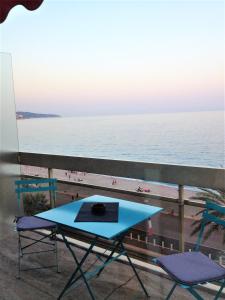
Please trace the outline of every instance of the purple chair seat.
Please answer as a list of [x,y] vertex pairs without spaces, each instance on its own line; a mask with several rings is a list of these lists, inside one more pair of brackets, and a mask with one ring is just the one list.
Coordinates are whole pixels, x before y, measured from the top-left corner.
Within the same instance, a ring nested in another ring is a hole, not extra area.
[[39,229],[52,229],[56,227],[56,224],[52,222],[45,220],[32,216],[22,216],[24,217],[20,217],[17,222],[17,230],[20,231],[32,230]]
[[184,252],[184,253],[168,255],[169,256],[163,256],[157,259],[157,263],[174,279],[179,282],[183,284],[189,285],[193,285],[212,281],[216,281],[221,279],[225,279],[225,268],[219,265],[200,252]]

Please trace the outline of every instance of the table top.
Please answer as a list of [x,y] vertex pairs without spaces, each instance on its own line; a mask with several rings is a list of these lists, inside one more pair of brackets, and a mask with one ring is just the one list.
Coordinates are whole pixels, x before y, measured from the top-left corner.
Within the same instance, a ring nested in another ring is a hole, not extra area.
[[[81,230],[88,233],[101,237],[108,239],[112,239],[124,232],[128,230],[132,227],[152,217],[156,214],[163,210],[162,208],[134,202],[124,200],[120,199],[96,195],[77,201],[72,202],[49,210],[35,215],[46,220],[52,221],[60,225],[67,226],[71,228]],[[73,222],[77,215],[81,206],[85,202],[119,202],[119,211],[118,222],[114,223],[110,222]]]

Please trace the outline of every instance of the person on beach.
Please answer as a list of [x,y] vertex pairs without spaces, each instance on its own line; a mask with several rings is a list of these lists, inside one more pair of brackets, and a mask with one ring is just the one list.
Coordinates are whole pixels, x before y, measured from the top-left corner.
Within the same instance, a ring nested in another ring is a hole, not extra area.
[[135,190],[138,192],[143,192],[143,187],[142,189],[139,185],[138,188]]
[[117,182],[115,179],[112,181],[112,185],[115,185]]

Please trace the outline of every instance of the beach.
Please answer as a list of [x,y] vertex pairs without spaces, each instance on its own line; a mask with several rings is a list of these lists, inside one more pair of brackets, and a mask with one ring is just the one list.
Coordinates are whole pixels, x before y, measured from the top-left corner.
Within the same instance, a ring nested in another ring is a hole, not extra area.
[[[163,197],[174,198],[178,198],[178,187],[176,186],[169,185],[158,183],[149,182],[140,180],[117,177],[95,174],[84,172],[61,170],[53,169],[53,177],[66,182],[83,184],[87,185],[107,188],[124,191],[132,192],[136,192],[145,195],[154,195]],[[21,171],[22,175],[27,175],[41,177],[48,177],[48,173],[47,169],[38,167],[28,166],[22,166]],[[197,193],[193,190],[185,188],[184,193],[185,200],[192,197]]]

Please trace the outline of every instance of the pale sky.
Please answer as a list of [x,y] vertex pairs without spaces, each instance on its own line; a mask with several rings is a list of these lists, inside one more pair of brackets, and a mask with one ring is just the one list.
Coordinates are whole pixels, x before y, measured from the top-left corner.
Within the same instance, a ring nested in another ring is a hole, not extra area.
[[6,21],[0,27],[0,51],[12,53],[17,110],[45,113],[56,113],[67,116],[80,115],[121,114],[214,110],[224,110],[224,1],[181,1],[127,1],[75,1],[67,1],[45,0],[38,10],[31,12],[20,6],[15,7],[10,13]]

